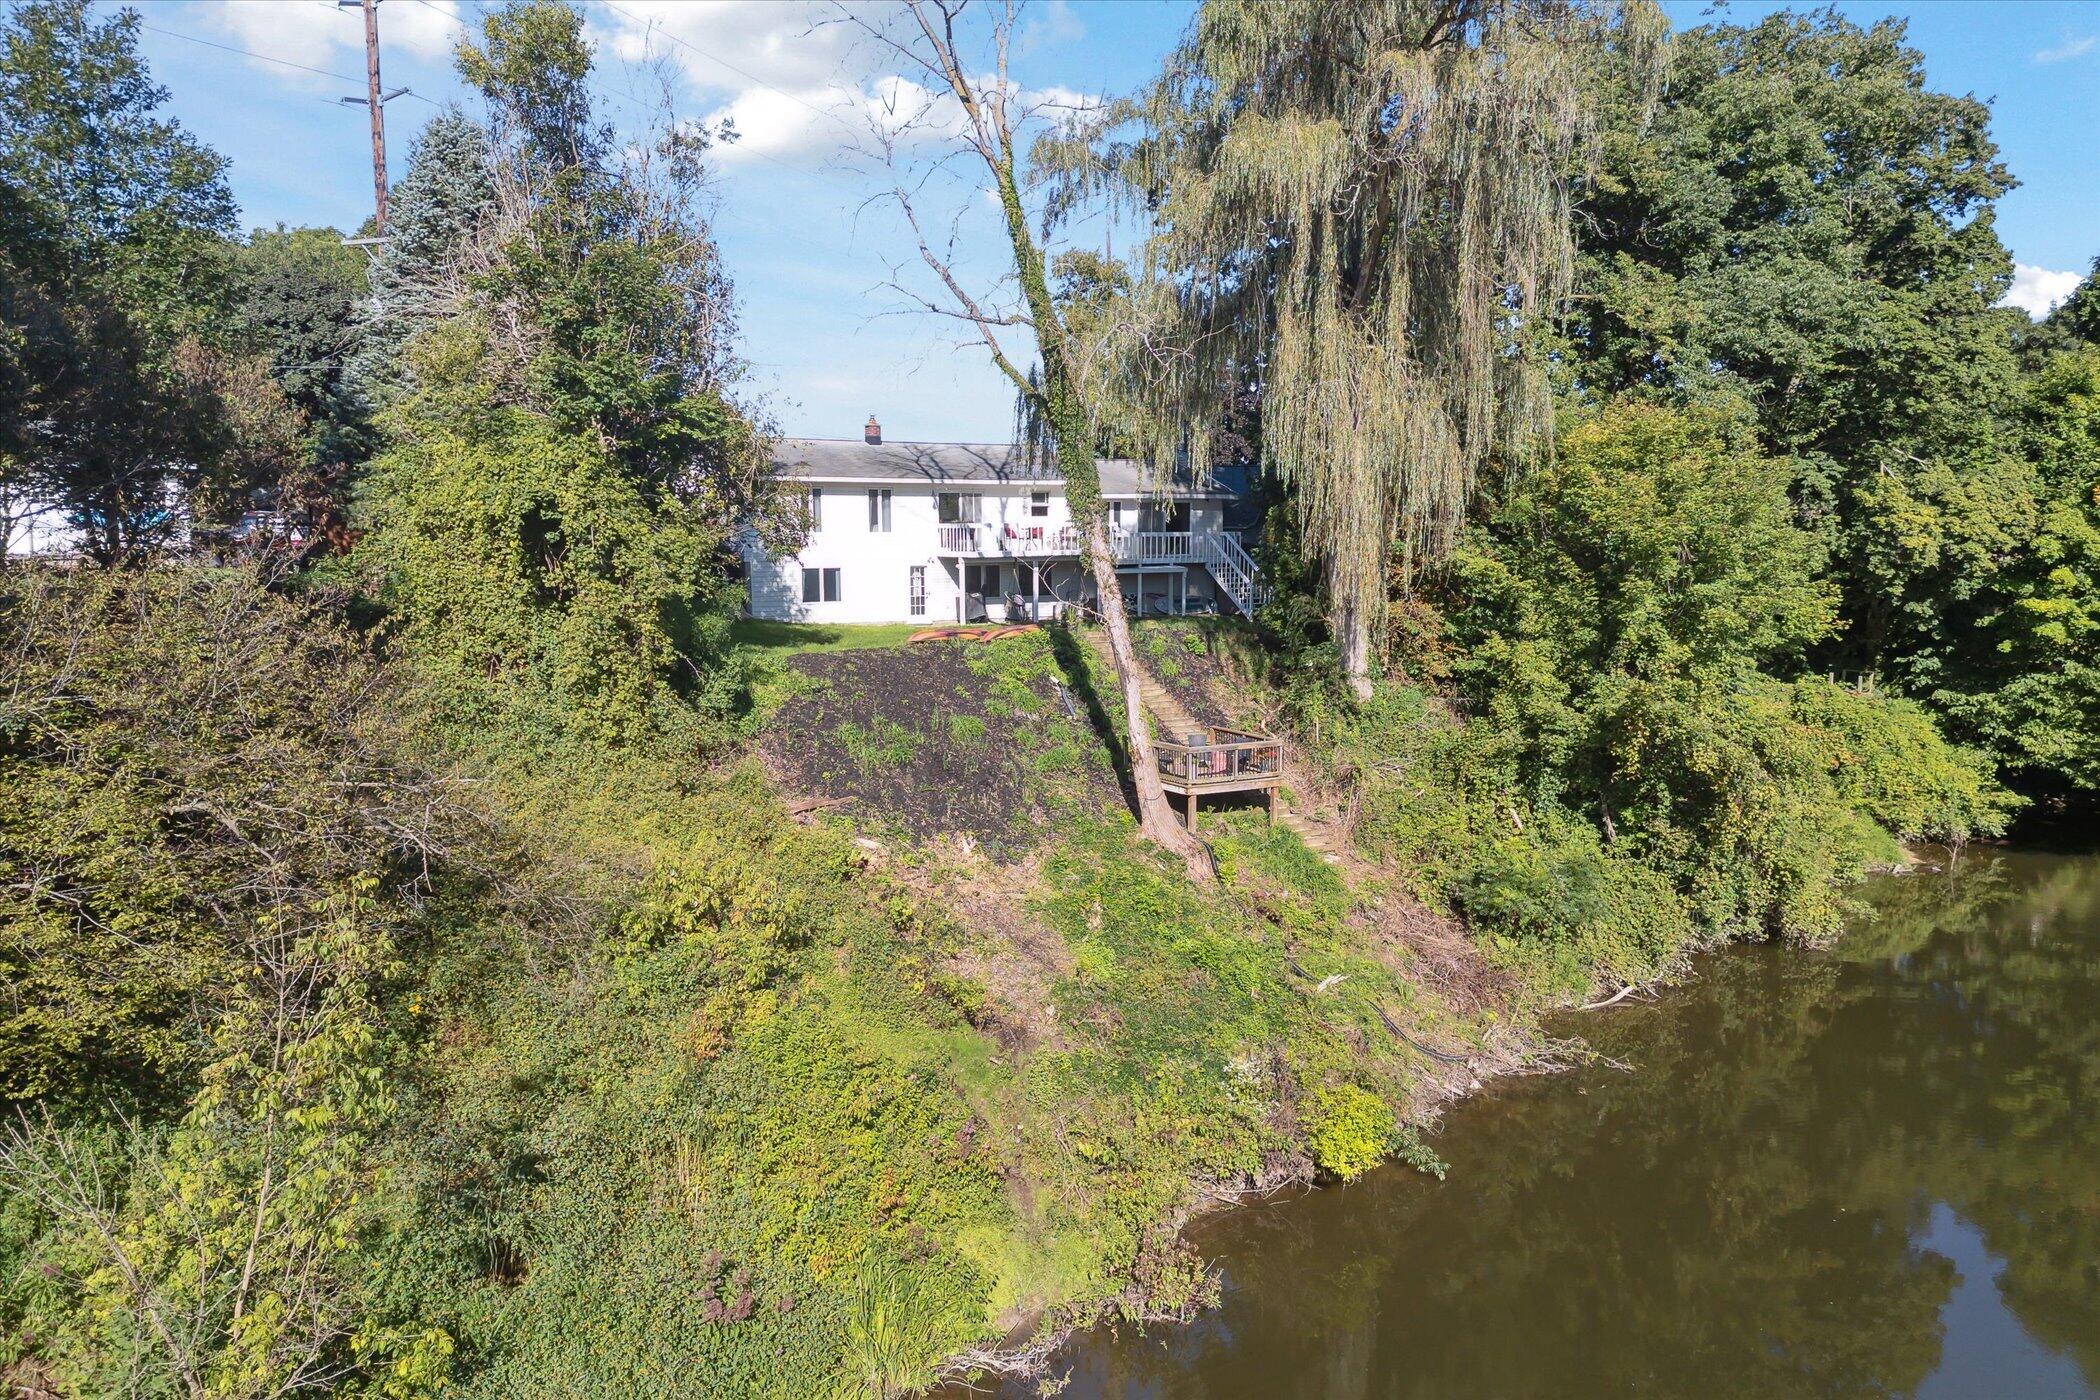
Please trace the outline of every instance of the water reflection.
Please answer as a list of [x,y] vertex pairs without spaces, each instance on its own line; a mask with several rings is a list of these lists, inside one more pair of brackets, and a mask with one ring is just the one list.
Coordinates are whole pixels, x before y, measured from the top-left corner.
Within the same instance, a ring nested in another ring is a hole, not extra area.
[[1658,1003],[1589,1017],[1581,1029],[1604,1051],[1637,1066],[1513,1084],[1454,1113],[1438,1145],[1454,1168],[1447,1184],[1385,1171],[1356,1186],[1220,1217],[1197,1242],[1227,1267],[1226,1306],[1193,1329],[1088,1339],[1070,1358],[1073,1396],[1327,1397],[2100,1395],[2100,936],[2100,859],[2012,856],[1877,887],[1874,916],[1828,956],[1760,949],[1711,959],[1698,984]]

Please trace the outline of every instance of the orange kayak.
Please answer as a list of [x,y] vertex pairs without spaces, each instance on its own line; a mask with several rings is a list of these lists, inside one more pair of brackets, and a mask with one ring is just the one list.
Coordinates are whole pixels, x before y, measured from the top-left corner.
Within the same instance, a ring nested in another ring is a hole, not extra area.
[[1024,635],[1037,629],[1037,623],[993,626],[946,626],[925,628],[908,635],[907,643],[916,643],[942,641],[969,641],[986,642]]

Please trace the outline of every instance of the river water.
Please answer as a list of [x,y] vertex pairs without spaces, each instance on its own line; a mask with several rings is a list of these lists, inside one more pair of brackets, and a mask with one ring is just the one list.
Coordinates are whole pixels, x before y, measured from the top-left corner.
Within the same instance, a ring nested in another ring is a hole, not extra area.
[[1827,953],[1748,948],[1705,958],[1695,982],[1656,1001],[1571,1018],[1566,1028],[1628,1066],[1507,1082],[1452,1110],[1434,1143],[1452,1168],[1444,1183],[1391,1167],[1352,1185],[1229,1212],[1201,1224],[1194,1243],[1223,1267],[1224,1305],[1189,1327],[1089,1334],[1057,1360],[1070,1397],[1322,1397],[1882,1397],[2100,1397],[2100,857],[1972,853],[1953,872],[1884,878],[1866,891],[1873,910]]

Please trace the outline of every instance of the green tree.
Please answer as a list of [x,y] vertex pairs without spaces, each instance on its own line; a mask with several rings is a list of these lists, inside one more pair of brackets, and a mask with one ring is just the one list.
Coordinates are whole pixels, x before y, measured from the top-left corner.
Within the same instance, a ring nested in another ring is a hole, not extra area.
[[17,410],[6,443],[6,492],[60,507],[83,530],[89,554],[104,563],[136,559],[173,531],[177,507],[209,463],[212,403],[175,360],[181,342],[209,330],[225,296],[224,241],[235,212],[221,158],[157,113],[167,93],[152,83],[137,54],[138,15],[127,10],[98,20],[84,0],[41,0],[14,8],[0,27],[0,187],[11,210],[0,222],[7,325],[0,334],[0,377]]
[[290,228],[280,225],[274,229],[256,229],[234,251],[235,313],[234,338],[243,346],[268,355],[271,373],[316,432],[315,453],[320,460],[340,460],[354,452],[361,417],[345,383],[356,346],[356,325],[368,292],[366,257],[360,250],[344,246],[342,235],[332,228]]
[[[454,702],[482,715],[548,692],[567,703],[566,722],[601,736],[636,733],[672,720],[675,697],[727,705],[735,680],[723,666],[723,627],[736,599],[724,569],[732,530],[748,525],[777,540],[788,522],[759,431],[734,400],[733,296],[698,204],[708,137],[671,122],[654,139],[620,145],[593,115],[585,80],[592,60],[578,12],[553,0],[526,0],[487,15],[481,43],[460,46],[459,69],[489,102],[487,134],[456,114],[441,115],[420,146],[376,291],[384,307],[374,345],[400,344],[408,394],[383,419],[392,447],[375,462],[364,498],[371,530],[363,555],[410,638],[436,665]],[[440,261],[426,278],[402,259],[419,247]],[[443,169],[455,156],[477,175]]]
[[[1199,468],[1236,395],[1258,383],[1263,460],[1292,487],[1304,539],[1322,566],[1343,672],[1360,695],[1368,695],[1373,636],[1382,628],[1394,562],[1441,554],[1461,524],[1477,472],[1492,452],[1521,452],[1550,437],[1551,406],[1541,363],[1521,352],[1530,329],[1557,314],[1572,283],[1571,170],[1581,159],[1593,119],[1586,100],[1587,51],[1613,38],[1637,66],[1661,28],[1651,6],[1547,0],[1390,0],[1341,7],[1316,0],[1210,0],[1139,102],[1110,107],[1040,154],[1084,189],[1108,177],[1148,212],[1155,232],[1145,250],[1146,304],[1126,319],[1135,342],[1096,353],[1104,375],[1137,374],[1136,415],[1152,448],[1170,455],[1188,440]],[[1134,142],[1112,139],[1133,119],[1141,129]]]
[[465,256],[478,226],[495,217],[495,186],[490,170],[489,133],[454,106],[434,116],[415,140],[407,171],[389,195],[389,239],[370,264],[369,297],[360,308],[356,351],[346,388],[366,411],[383,409],[414,389],[406,347],[418,332],[462,309],[466,292]]
[[1830,544],[1844,624],[1827,649],[1848,667],[1890,669],[1923,690],[1945,651],[1949,600],[2013,554],[2027,490],[2022,467],[1995,432],[1995,416],[2014,394],[2011,334],[2018,315],[1995,307],[2010,279],[2010,259],[1995,233],[1992,203],[2014,184],[1990,137],[1985,103],[1933,91],[1899,20],[1860,27],[1830,11],[1695,28],[1673,39],[1669,86],[1648,120],[1639,67],[1623,61],[1599,73],[1615,123],[1584,196],[1582,298],[1571,326],[1582,386],[1600,394],[1635,388],[1679,399],[1747,398],[1768,449],[1801,460],[1796,504]]
[[1467,551],[1458,571],[1465,597],[1497,619],[1493,632],[1475,632],[1462,673],[1473,688],[1492,686],[1510,647],[1543,647],[1556,674],[1571,679],[1623,675],[1658,681],[1685,678],[1727,683],[1767,663],[1793,660],[1834,625],[1834,590],[1816,577],[1817,543],[1793,522],[1789,505],[1790,465],[1761,452],[1737,423],[1712,412],[1663,410],[1625,402],[1569,430],[1554,463],[1520,479],[1483,515],[1481,539],[1494,540],[1493,549]]
[[461,44],[459,70],[490,104],[498,217],[484,232],[498,254],[476,270],[473,282],[490,326],[488,371],[503,398],[547,415],[568,431],[592,435],[651,489],[706,497],[724,513],[760,505],[769,464],[749,421],[728,396],[739,369],[730,347],[735,331],[734,296],[700,205],[712,132],[668,118],[638,144],[623,147],[594,115],[586,79],[592,62],[580,14],[560,0],[520,0],[486,16],[483,45]]
[[1971,625],[1961,629],[1962,649],[1938,701],[2026,779],[2061,797],[2091,801],[2100,794],[2100,348],[2085,348],[2057,357],[2029,382],[2018,418],[2019,440],[2036,482],[2035,520],[2014,563],[1990,574],[1977,591]]
[[64,295],[93,289],[124,308],[158,344],[205,329],[209,316],[223,304],[227,268],[221,244],[233,232],[235,206],[224,176],[226,160],[159,113],[168,92],[153,82],[137,52],[139,15],[126,9],[99,19],[87,0],[37,0],[11,9],[0,37],[0,176],[55,244],[45,270]]
[[2049,324],[2085,342],[2100,345],[2100,258],[2096,258],[2089,274],[2073,292],[2050,316]]
[[[1513,483],[1462,540],[1448,580],[1450,629],[1462,652],[1453,672],[1510,795],[1550,828],[1554,814],[1571,814],[1619,854],[1669,875],[1703,924],[1828,935],[1839,923],[1832,888],[1890,850],[1885,832],[1955,838],[2001,829],[2007,805],[1981,757],[1949,747],[1917,706],[1857,695],[1819,679],[1786,684],[1772,678],[1827,634],[1835,619],[1835,587],[1815,573],[1820,544],[1793,521],[1790,464],[1759,450],[1747,425],[1710,410],[1671,410],[1624,402],[1566,432],[1555,461]],[[1613,898],[1596,857],[1580,842],[1555,834],[1543,849],[1508,844],[1471,877],[1461,902],[1491,923],[1554,904],[1544,891],[1594,885],[1597,899]]]

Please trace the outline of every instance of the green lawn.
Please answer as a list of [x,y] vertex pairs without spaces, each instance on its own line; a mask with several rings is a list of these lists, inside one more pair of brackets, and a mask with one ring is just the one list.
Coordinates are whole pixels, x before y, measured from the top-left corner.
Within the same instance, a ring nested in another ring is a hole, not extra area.
[[800,623],[744,618],[738,620],[731,629],[732,640],[738,645],[783,655],[820,651],[894,647],[902,645],[911,634],[930,624],[924,622],[848,625]]

